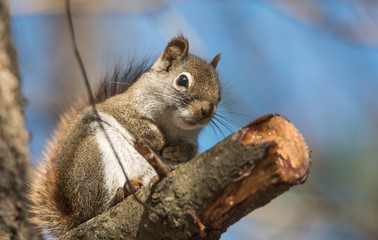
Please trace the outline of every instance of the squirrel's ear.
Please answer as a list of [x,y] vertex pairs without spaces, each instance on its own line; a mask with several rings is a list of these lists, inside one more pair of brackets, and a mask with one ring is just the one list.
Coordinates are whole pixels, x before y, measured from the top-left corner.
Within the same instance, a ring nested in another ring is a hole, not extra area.
[[172,66],[173,62],[177,60],[181,60],[188,56],[189,46],[188,41],[182,37],[176,37],[171,40],[167,45],[164,51],[161,56],[158,60],[154,65],[153,68],[155,68],[159,70],[168,71],[171,66]]
[[166,47],[162,55],[162,60],[168,61],[170,62],[174,60],[183,58],[187,56],[188,55],[189,45],[187,40],[182,37],[178,37],[171,40]]
[[216,55],[210,63],[211,66],[215,69],[220,59],[221,53],[220,53]]

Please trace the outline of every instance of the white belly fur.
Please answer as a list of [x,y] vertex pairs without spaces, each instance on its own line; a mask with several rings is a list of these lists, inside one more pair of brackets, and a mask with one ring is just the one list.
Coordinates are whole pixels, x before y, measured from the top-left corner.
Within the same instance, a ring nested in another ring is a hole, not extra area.
[[105,185],[110,195],[113,196],[118,188],[123,186],[126,182],[126,178],[122,169],[123,168],[129,179],[143,177],[142,181],[144,185],[147,185],[156,174],[153,168],[149,164],[134,148],[134,137],[124,128],[120,124],[115,118],[110,115],[100,112],[99,113],[102,120],[104,128],[115,150],[118,155],[122,165],[122,167],[116,157],[111,146],[104,133],[97,122],[93,122],[91,125],[91,129],[95,135],[96,140],[102,155]]

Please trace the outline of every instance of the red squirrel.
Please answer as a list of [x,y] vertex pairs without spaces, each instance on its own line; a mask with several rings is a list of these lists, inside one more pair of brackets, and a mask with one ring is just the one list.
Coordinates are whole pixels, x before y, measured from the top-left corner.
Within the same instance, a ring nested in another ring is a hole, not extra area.
[[[187,40],[182,37],[176,37],[170,41],[161,55],[149,69],[135,69],[125,76],[130,84],[126,88],[121,84],[111,87],[114,82],[104,82],[96,93],[96,106],[100,120],[96,117],[89,103],[82,107],[73,109],[62,117],[50,143],[47,147],[43,158],[38,167],[31,184],[30,198],[32,202],[33,221],[41,227],[44,233],[57,237],[84,222],[106,211],[115,204],[113,199],[119,188],[125,185],[126,180],[123,169],[127,175],[132,187],[136,189],[143,185],[147,185],[157,173],[149,164],[133,147],[136,140],[148,145],[160,158],[178,162],[186,162],[195,156],[198,148],[197,143],[198,134],[211,120],[215,113],[217,105],[220,100],[221,88],[215,69],[220,58],[219,54],[209,63],[188,53],[189,47]],[[109,137],[122,165],[118,162],[106,137],[103,128]],[[98,124],[102,121],[103,129]]]

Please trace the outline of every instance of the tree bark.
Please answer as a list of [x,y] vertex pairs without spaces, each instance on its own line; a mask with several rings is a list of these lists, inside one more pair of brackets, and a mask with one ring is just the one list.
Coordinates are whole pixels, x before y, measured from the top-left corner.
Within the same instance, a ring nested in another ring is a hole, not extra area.
[[26,191],[26,180],[29,167],[29,150],[28,146],[29,136],[25,126],[23,107],[24,101],[21,94],[16,52],[12,43],[12,38],[10,28],[10,19],[8,7],[4,0],[0,0],[0,177],[0,239],[42,239],[39,234],[28,221],[24,195]]
[[219,239],[221,235],[231,225],[255,209],[268,203],[274,198],[294,185],[303,183],[306,179],[311,165],[310,151],[298,130],[284,117],[277,115],[266,115],[228,137],[211,149],[199,155],[185,164],[181,164],[174,169],[165,180],[156,182],[151,188],[145,187],[136,193],[137,197],[145,203],[147,208],[140,204],[131,196],[107,212],[84,223],[64,235],[61,239],[198,239]]

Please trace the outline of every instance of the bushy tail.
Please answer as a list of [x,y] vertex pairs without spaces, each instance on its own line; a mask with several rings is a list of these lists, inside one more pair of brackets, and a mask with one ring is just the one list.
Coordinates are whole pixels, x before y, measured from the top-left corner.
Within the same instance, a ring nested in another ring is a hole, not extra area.
[[32,214],[31,222],[33,222],[42,228],[43,233],[50,237],[58,237],[72,228],[72,219],[73,217],[67,200],[61,189],[58,177],[59,171],[56,164],[58,146],[69,124],[77,114],[76,110],[72,109],[69,113],[63,116],[57,129],[54,134],[53,140],[49,143],[42,160],[32,174],[30,183],[29,198],[31,203],[30,210]]
[[40,165],[36,171],[31,184],[31,190],[29,195],[30,197],[31,205],[30,209],[33,215],[31,220],[39,226],[41,227],[43,232],[49,236],[53,236],[56,237],[66,231],[67,231],[67,227],[65,223],[65,216],[62,214],[61,209],[58,208],[60,199],[59,198],[59,192],[57,188],[56,178],[54,174],[56,172],[54,166],[49,162]]

